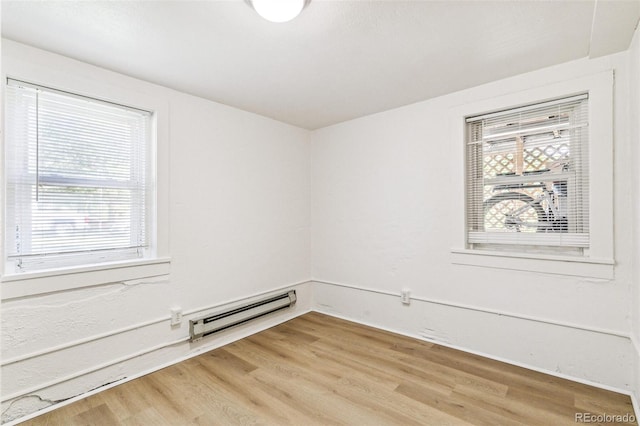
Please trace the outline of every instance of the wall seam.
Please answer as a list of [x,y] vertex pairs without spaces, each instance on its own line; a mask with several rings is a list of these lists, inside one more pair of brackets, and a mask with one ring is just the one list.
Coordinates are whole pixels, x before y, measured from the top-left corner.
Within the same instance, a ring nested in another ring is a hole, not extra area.
[[[200,348],[197,351],[136,374],[122,378],[87,392],[65,399],[61,402],[37,411],[4,424],[2,426],[9,426],[20,423],[90,396],[119,385],[141,377],[170,366],[200,355],[206,352],[213,350],[262,331],[312,311],[310,310],[303,310],[295,315],[288,317],[277,323],[264,328],[260,328],[238,338],[220,345],[213,345]],[[13,394],[8,397],[3,396],[2,403],[29,395],[39,390],[45,389],[76,378],[129,360],[170,346],[186,342],[190,337],[184,338],[162,344],[126,356],[113,361],[95,366],[54,381],[51,381],[43,385],[35,386],[26,391],[20,391]]]
[[[77,340],[51,348],[46,349],[4,360],[0,364],[2,367],[60,351],[84,344],[136,330],[172,319],[168,316],[126,327],[96,335]],[[282,290],[292,287],[296,287],[311,282],[309,280],[283,286],[273,289],[248,296],[204,307],[194,309],[183,312],[183,317],[228,305]],[[177,343],[182,340],[176,340]],[[3,402],[7,399],[2,399]]]
[[[452,307],[460,309],[470,310],[489,314],[542,323],[596,333],[614,336],[622,338],[631,339],[630,333],[614,330],[603,329],[594,327],[580,325],[562,321],[518,314],[511,312],[477,306],[463,304],[424,297],[411,295],[411,299],[429,303]],[[392,296],[400,297],[399,293],[384,291],[348,284],[312,279],[313,282],[329,285],[353,289]]]

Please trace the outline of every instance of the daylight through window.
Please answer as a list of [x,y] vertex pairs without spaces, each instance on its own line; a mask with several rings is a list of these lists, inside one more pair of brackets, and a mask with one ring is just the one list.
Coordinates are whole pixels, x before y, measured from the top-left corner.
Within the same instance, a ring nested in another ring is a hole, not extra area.
[[140,258],[148,246],[147,215],[149,204],[148,160],[150,141],[150,112],[138,110],[9,79],[6,89],[6,190],[5,249],[10,272],[46,269]]
[[548,252],[582,253],[589,247],[588,150],[587,94],[573,97],[467,118],[467,243],[473,248],[509,249],[515,246],[520,250]]

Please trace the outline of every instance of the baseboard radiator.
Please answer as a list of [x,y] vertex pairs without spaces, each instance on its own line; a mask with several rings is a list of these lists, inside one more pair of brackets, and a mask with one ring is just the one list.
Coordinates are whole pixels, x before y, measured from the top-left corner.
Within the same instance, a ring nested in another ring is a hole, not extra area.
[[191,341],[197,341],[208,335],[219,332],[280,310],[288,308],[294,305],[297,299],[295,290],[290,291],[276,296],[272,296],[246,305],[197,319],[190,320],[190,333]]

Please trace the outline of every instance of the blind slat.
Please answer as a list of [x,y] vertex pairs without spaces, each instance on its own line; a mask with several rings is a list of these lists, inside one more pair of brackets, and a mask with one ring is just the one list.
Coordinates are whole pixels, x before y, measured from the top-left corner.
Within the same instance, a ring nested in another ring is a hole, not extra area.
[[7,195],[6,240],[7,258],[15,263],[18,271],[24,271],[127,259],[141,257],[147,245],[147,200],[148,196],[147,157],[149,151],[150,117],[149,112],[12,80],[8,82],[6,93],[6,191]]
[[589,189],[588,126],[588,95],[583,95],[467,118],[466,186],[467,190],[467,243],[474,247],[502,245],[519,246],[523,249],[546,247],[571,247],[583,250],[589,248]]

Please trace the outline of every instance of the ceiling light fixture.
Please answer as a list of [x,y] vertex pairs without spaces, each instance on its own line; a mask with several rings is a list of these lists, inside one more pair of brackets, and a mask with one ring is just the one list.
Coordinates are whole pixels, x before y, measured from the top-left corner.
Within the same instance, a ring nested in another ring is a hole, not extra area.
[[289,21],[297,17],[310,1],[311,0],[248,0],[248,2],[259,15],[268,21],[280,23]]

